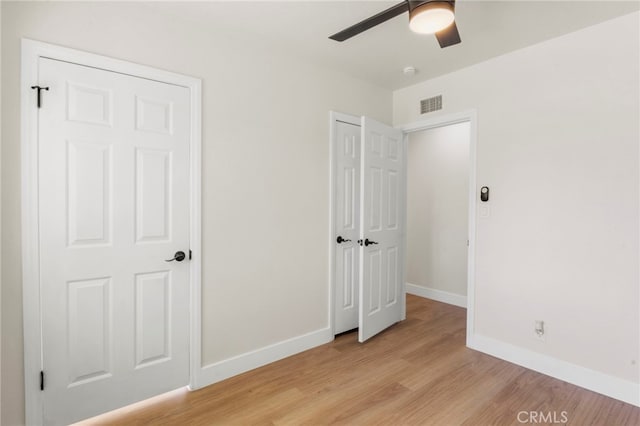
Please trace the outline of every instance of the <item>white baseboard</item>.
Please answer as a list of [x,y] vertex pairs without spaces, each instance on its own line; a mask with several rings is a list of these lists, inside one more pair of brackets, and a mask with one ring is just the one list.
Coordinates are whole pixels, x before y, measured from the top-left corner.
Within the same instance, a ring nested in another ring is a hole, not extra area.
[[326,328],[280,342],[218,362],[207,365],[201,368],[197,378],[192,385],[192,389],[198,389],[279,360],[332,341],[334,338],[330,328]]
[[435,289],[416,285],[410,283],[406,283],[406,292],[410,294],[457,306],[465,308],[467,307],[467,297],[457,294]]
[[524,367],[615,399],[640,407],[640,384],[612,376],[555,358],[483,336],[476,334],[468,337],[467,346],[471,348]]

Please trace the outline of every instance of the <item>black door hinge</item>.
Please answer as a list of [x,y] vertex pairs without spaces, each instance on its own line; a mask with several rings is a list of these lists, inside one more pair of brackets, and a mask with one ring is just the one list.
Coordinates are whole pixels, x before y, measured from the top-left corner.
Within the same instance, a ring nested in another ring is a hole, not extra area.
[[41,371],[40,374],[40,390],[43,391],[44,389],[44,371]]
[[31,86],[31,89],[33,89],[37,90],[37,108],[41,108],[41,91],[44,90],[49,91],[49,87],[43,87],[36,85],[35,86]]
[[192,250],[189,250],[189,260],[193,259],[192,258]]

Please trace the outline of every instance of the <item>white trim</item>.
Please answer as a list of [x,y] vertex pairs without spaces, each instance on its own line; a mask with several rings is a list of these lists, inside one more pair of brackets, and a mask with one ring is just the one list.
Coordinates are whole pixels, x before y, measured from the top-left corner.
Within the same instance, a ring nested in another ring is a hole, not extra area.
[[578,386],[610,397],[640,407],[640,384],[625,380],[536,352],[509,344],[487,337],[476,334],[466,341],[468,347],[538,372]]
[[330,111],[330,116],[331,126],[333,130],[335,130],[334,125],[335,121],[339,121],[350,124],[360,127],[361,125],[361,117],[334,111]]
[[441,127],[455,124],[465,122],[475,121],[477,114],[475,109],[466,111],[448,114],[434,117],[418,121],[397,126],[397,128],[402,129],[405,133],[409,133]]
[[318,346],[332,341],[334,337],[331,329],[329,327],[289,339],[221,361],[204,366],[201,371],[200,378],[200,382],[201,386],[207,386],[221,381],[231,377],[288,357]]
[[43,404],[42,395],[37,385],[42,364],[41,328],[40,315],[38,203],[38,164],[36,143],[38,139],[36,104],[30,88],[38,79],[38,50],[36,46],[23,40],[22,44],[21,91],[21,163],[22,181],[21,185],[22,199],[22,267],[23,291],[23,320],[25,407],[26,424],[43,424]]
[[337,236],[336,228],[335,205],[336,183],[337,151],[336,146],[337,140],[336,136],[337,128],[336,124],[338,121],[354,125],[360,127],[360,118],[355,116],[333,111],[330,111],[329,115],[330,127],[330,156],[329,165],[330,170],[329,212],[329,221],[330,225],[329,242],[329,278],[328,307],[328,324],[333,336],[335,329],[335,307],[334,299],[336,282],[335,281],[335,239]]
[[468,264],[467,307],[467,334],[466,338],[467,342],[475,332],[475,276],[476,254],[476,235],[477,231],[476,214],[478,198],[477,183],[477,148],[478,138],[477,129],[478,125],[476,112],[472,111],[469,115],[470,119],[469,174],[469,207],[468,230],[469,236],[468,259]]
[[[1,295],[2,291],[0,291],[0,330],[2,330],[2,312],[2,299]],[[0,53],[0,83],[2,80],[2,56]],[[2,340],[0,337],[0,367],[2,364]],[[0,246],[0,271],[2,270],[2,262],[1,243]],[[0,224],[2,217],[1,199],[0,200]],[[0,422],[2,418],[2,405],[0,402]],[[0,5],[0,22],[2,22],[2,8]],[[2,368],[0,368],[0,385],[2,382]],[[2,117],[2,102],[0,102],[0,117]],[[2,386],[0,386],[0,401],[2,401]],[[0,147],[2,147],[2,135],[0,131]],[[2,35],[0,30],[0,47],[2,44]],[[0,86],[0,101],[2,98],[2,94],[1,83]],[[2,239],[2,232],[0,226],[0,242]],[[1,276],[1,272],[0,275],[0,289],[2,289]],[[0,176],[1,174],[1,166],[0,168]],[[0,336],[2,334],[0,331]]]
[[474,333],[475,297],[475,261],[476,239],[476,222],[477,196],[476,179],[477,181],[477,114],[476,109],[462,112],[444,115],[399,126],[404,132],[408,133],[430,129],[465,122],[470,122],[469,168],[469,201],[468,230],[469,240],[467,270],[467,301],[466,305],[467,309],[467,346]]
[[402,189],[401,194],[402,200],[402,210],[399,215],[403,221],[402,226],[401,243],[403,264],[402,269],[401,283],[404,284],[401,296],[401,308],[400,317],[402,321],[406,320],[406,298],[407,288],[406,286],[408,263],[407,234],[408,212],[408,157],[409,133],[403,130],[402,145]]
[[201,205],[202,187],[201,165],[202,161],[201,149],[202,115],[202,80],[194,78],[191,88],[191,135],[190,158],[190,186],[191,190],[190,199],[190,248],[192,257],[190,261],[190,370],[189,389],[197,389],[201,367],[201,335],[201,323],[202,319],[201,310],[201,303],[202,249],[202,209]]
[[419,286],[411,283],[406,283],[406,292],[410,294],[444,303],[453,305],[464,308],[467,308],[467,297],[462,295],[461,295],[428,287]]
[[194,255],[190,265],[191,314],[190,329],[190,387],[198,382],[201,362],[201,334],[200,300],[201,288],[201,215],[200,211],[201,199],[201,80],[191,77],[107,57],[27,39],[22,39],[21,100],[22,230],[24,359],[26,424],[43,424],[43,401],[39,386],[39,373],[42,367],[41,323],[40,314],[38,201],[37,110],[30,86],[38,83],[38,59],[43,57],[97,68],[167,83],[188,88],[191,94],[190,181],[191,185],[190,208],[190,227],[191,249]]

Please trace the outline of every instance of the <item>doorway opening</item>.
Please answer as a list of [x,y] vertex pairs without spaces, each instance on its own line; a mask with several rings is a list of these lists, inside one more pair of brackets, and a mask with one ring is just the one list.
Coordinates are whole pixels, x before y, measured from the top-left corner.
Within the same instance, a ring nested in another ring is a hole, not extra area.
[[[467,144],[468,148],[466,153],[463,145],[459,146],[457,154],[449,153],[452,162],[454,157],[460,163],[466,157],[466,176],[458,177],[457,186],[464,186],[464,178],[468,182],[466,186],[466,211],[463,205],[464,188],[456,190],[455,202],[451,202],[450,207],[459,204],[457,208],[467,215],[460,214],[456,220],[458,231],[448,232],[450,244],[457,249],[447,256],[451,259],[455,259],[455,264],[461,267],[464,257],[464,249],[459,246],[462,239],[466,246],[466,268],[462,268],[466,277],[466,296],[459,294],[465,286],[461,281],[461,276],[456,278],[456,283],[445,286],[441,284],[431,284],[432,287],[419,286],[407,279],[405,285],[408,292],[424,297],[467,308],[466,337],[467,347],[474,332],[475,286],[476,211],[479,199],[476,188],[476,178],[477,114],[475,109],[463,112],[440,116],[412,123],[402,126],[405,136],[405,141],[409,146],[411,138],[432,137],[442,137],[449,134],[449,138],[459,138],[458,144],[462,145]],[[467,236],[465,241],[461,230],[464,226],[462,222],[465,216]],[[455,169],[459,175],[465,172],[459,163]],[[444,274],[450,268],[444,268],[440,273]],[[410,252],[412,247],[407,247]],[[451,278],[456,275],[450,274]],[[413,213],[408,212],[408,216]]]
[[407,293],[424,297],[466,308],[467,287],[468,239],[470,122],[461,122],[414,132],[408,134],[407,179]]

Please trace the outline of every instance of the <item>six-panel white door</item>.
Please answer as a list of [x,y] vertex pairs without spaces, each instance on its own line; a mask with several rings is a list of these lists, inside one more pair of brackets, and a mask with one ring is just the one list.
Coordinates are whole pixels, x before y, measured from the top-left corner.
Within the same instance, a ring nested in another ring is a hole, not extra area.
[[[189,92],[186,88],[64,62],[41,58],[39,62],[39,84],[50,87],[39,111],[39,204],[43,363],[45,375],[44,418],[46,424],[65,424],[135,402],[188,384],[189,374],[189,133]],[[188,256],[183,262],[165,262],[179,250]]]
[[334,334],[341,333],[358,327],[358,297],[360,248],[357,243],[360,231],[359,195],[360,191],[360,136],[360,126],[348,123],[337,121],[335,126],[336,176],[335,196],[334,201],[336,208],[335,222],[336,234],[332,243],[336,244],[335,257],[335,286],[334,297],[335,315]]
[[404,146],[401,131],[390,127],[366,117],[361,118],[362,158],[362,181],[360,198],[361,210],[361,219],[362,257],[360,265],[359,312],[359,341],[362,342],[402,319],[404,290],[403,276],[404,262],[404,190]]

